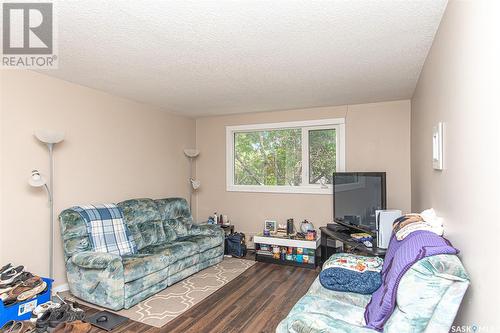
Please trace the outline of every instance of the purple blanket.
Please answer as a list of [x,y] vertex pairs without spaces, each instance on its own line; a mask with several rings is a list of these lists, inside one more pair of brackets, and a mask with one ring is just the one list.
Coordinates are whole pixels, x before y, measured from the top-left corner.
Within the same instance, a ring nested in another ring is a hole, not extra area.
[[382,285],[373,294],[370,302],[367,306],[365,312],[365,319],[367,327],[381,332],[385,323],[389,318],[394,310],[399,282],[408,269],[415,263],[425,257],[441,254],[457,254],[458,250],[454,248],[448,240],[429,231],[415,231],[399,242],[393,233],[384,261],[382,269]]

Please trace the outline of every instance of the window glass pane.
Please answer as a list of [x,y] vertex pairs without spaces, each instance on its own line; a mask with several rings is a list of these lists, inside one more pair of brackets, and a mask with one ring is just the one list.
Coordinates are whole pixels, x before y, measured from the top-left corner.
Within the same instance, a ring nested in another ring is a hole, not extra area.
[[327,184],[332,184],[332,178],[333,174],[336,169],[336,133],[335,129],[321,129],[317,130],[309,130],[309,184],[315,184],[319,183],[320,179],[324,177]]
[[288,185],[297,186],[301,184],[301,175],[302,167],[301,156],[302,152],[301,141],[301,129],[282,129],[278,130],[270,130],[247,132],[238,132],[234,133],[234,185]]

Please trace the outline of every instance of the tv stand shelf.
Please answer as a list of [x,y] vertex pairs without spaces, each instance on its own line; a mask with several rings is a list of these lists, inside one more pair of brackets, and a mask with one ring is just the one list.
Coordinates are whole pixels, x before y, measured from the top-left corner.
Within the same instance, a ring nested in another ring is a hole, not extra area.
[[[343,252],[347,252],[346,250],[346,246],[356,251],[366,255],[384,257],[387,249],[383,249],[376,247],[376,240],[373,241],[374,244],[372,248],[367,247],[362,243],[357,242],[352,240],[352,238],[350,235],[353,231],[333,231],[325,227],[320,227],[321,235],[321,262],[323,263],[327,260],[329,256],[327,252],[330,247],[328,245],[328,239],[333,240],[341,242],[343,244],[342,249]],[[336,248],[334,252],[338,252]]]
[[[354,230],[350,233],[359,232],[363,232],[372,235],[374,238],[376,235],[376,233],[372,231],[367,228],[362,227],[345,223],[343,221],[335,219],[335,224],[339,225],[339,227],[344,227],[345,229],[349,229]],[[334,231],[332,230],[331,230],[329,231]]]
[[[315,269],[318,264],[319,256],[320,238],[319,234],[315,240],[298,239],[293,236],[280,236],[276,235],[266,236],[260,234],[254,236],[255,250],[256,248],[255,260],[261,262],[292,266]],[[280,247],[280,258],[275,258],[271,255],[266,255],[267,251],[265,249],[261,255],[262,246],[269,248],[276,247]],[[289,249],[293,252],[285,255],[290,257],[283,259],[281,256],[281,248]],[[297,253],[298,249],[302,249],[302,253]],[[302,260],[298,260],[299,255]],[[307,261],[303,258],[308,257]]]

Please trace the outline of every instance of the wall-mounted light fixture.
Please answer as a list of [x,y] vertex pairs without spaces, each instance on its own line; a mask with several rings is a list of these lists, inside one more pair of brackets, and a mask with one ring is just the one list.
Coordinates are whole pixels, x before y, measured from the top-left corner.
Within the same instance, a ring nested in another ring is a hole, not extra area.
[[432,148],[432,156],[433,168],[436,170],[443,170],[444,166],[443,145],[443,123],[439,122],[436,126],[433,127]]

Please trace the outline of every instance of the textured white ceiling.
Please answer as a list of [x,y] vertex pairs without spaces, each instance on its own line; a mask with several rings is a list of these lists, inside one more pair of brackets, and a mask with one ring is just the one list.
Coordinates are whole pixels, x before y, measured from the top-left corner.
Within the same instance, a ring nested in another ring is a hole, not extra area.
[[410,98],[413,92],[421,69],[446,6],[447,0],[389,1],[385,0],[317,1],[232,1],[210,0],[206,1],[100,0],[56,1],[55,8],[58,21],[59,69],[45,72],[50,75],[146,103],[160,106],[166,110],[192,116],[197,116],[370,102]]

